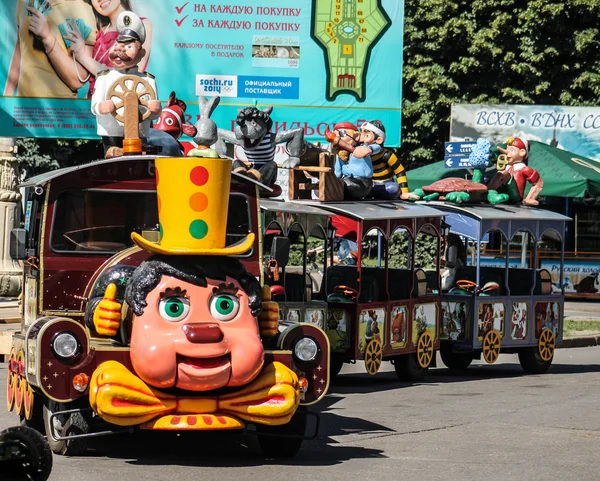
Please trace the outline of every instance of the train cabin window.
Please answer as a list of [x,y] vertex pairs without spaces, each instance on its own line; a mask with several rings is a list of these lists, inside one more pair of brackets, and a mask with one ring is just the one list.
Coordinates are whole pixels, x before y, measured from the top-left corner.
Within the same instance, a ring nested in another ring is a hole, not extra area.
[[55,202],[50,240],[50,246],[53,251],[61,253],[105,254],[117,252],[133,245],[130,235],[133,231],[154,230],[158,227],[156,192],[128,191],[86,190],[88,191],[66,191],[61,193]]

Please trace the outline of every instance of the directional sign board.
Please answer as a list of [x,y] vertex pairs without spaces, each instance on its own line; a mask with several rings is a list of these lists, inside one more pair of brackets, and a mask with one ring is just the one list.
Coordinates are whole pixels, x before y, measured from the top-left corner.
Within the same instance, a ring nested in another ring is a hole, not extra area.
[[469,162],[469,155],[476,144],[476,142],[445,142],[444,151],[445,156],[444,161],[445,168],[466,168],[470,167]]
[[470,168],[469,159],[468,155],[464,155],[460,156],[446,156],[444,159],[444,164],[446,168]]
[[476,144],[476,142],[445,142],[444,151],[444,156],[462,156],[467,155],[471,153],[472,149]]

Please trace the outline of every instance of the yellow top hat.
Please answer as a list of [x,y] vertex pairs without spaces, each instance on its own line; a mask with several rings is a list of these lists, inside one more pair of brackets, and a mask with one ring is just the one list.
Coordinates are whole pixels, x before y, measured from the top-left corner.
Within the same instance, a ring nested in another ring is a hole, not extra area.
[[135,232],[131,234],[132,240],[140,247],[155,254],[188,255],[236,255],[245,253],[252,247],[255,236],[250,232],[245,238],[233,245],[225,247],[232,161],[228,159],[208,158],[161,158],[155,160],[158,210],[160,231],[160,241],[156,243],[147,240]]

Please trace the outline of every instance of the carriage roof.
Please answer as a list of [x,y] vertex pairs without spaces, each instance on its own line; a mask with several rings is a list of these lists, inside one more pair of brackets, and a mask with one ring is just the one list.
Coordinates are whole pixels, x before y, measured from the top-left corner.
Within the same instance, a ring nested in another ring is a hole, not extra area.
[[426,217],[442,217],[447,214],[429,206],[397,201],[350,201],[346,202],[321,203],[303,202],[298,204],[309,206],[316,206],[328,212],[330,214],[340,214],[361,221],[369,221],[403,219]]
[[527,206],[482,204],[474,205],[459,205],[441,202],[427,202],[432,206],[443,211],[447,215],[446,221],[451,227],[452,232],[475,239],[480,239],[489,231],[501,231],[505,237],[511,239],[518,231],[527,231],[539,240],[547,230],[555,230],[562,239],[564,235],[565,223],[572,218],[547,210]]
[[[124,156],[113,158],[96,160],[83,164],[58,169],[37,175],[25,180],[19,187],[24,188],[29,187],[42,186],[52,180],[74,172],[92,167],[100,166],[115,163],[138,160],[147,162],[152,161],[158,158],[164,158],[167,156],[147,155],[139,155],[135,156]],[[254,184],[271,193],[272,189],[261,183],[253,179],[234,172],[232,172],[232,177],[240,181]],[[177,162],[177,158],[173,158],[173,161]]]

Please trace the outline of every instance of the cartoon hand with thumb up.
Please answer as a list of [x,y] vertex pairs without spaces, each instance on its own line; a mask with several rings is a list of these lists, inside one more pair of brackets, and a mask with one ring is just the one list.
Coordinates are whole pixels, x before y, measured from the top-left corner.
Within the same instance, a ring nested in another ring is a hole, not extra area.
[[114,283],[110,283],[106,288],[104,297],[96,307],[93,316],[93,322],[95,329],[98,334],[111,337],[115,336],[120,326],[121,318],[121,304],[116,301],[116,296],[117,288]]
[[276,335],[278,332],[278,328],[279,308],[278,303],[271,300],[271,293],[270,286],[263,286],[262,293],[263,296],[262,301],[262,310],[258,317],[260,334],[266,337]]

